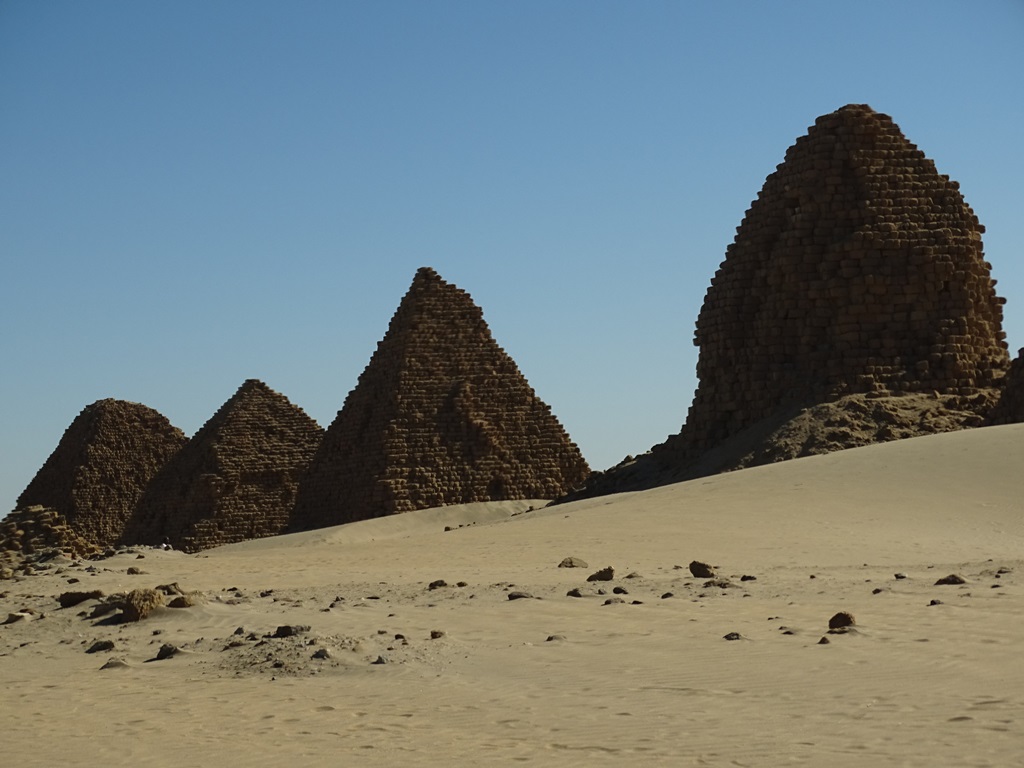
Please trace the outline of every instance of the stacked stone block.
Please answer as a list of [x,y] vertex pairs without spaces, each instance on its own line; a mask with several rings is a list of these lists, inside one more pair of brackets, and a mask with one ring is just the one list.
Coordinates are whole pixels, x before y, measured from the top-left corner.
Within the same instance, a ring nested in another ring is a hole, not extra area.
[[482,313],[467,293],[445,282],[433,269],[420,268],[369,363],[329,429],[301,488],[291,527],[303,530],[431,507],[480,501],[557,497],[579,485],[590,472],[585,461],[547,405],[539,399],[513,361],[493,339]]
[[820,118],[786,153],[785,160],[768,179],[742,222],[708,290],[696,324],[699,386],[681,436],[669,442],[695,457],[789,404],[822,402],[852,393],[894,394],[924,392],[969,396],[998,385],[1008,365],[1001,304],[982,251],[983,227],[962,197],[957,183],[938,173],[933,162],[903,136],[891,119],[865,105],[849,105]]
[[174,547],[191,551],[282,533],[286,530],[300,480],[323,436],[323,429],[298,407],[260,381],[247,380],[150,484],[122,538],[123,543],[160,544],[166,537]]
[[53,550],[57,550],[70,557],[87,557],[98,553],[101,548],[81,537],[56,510],[34,505],[10,513],[0,523],[0,577],[8,578],[27,560]]
[[1024,349],[1020,349],[1016,358],[1011,362],[1009,370],[1004,380],[1004,385],[998,401],[988,417],[987,424],[994,425],[1020,423],[1024,423]]
[[150,481],[186,443],[184,434],[159,413],[141,404],[112,399],[104,399],[87,406],[66,430],[57,447],[17,500],[17,509],[38,505],[55,510],[79,536],[97,545],[106,546],[118,541],[129,518]]

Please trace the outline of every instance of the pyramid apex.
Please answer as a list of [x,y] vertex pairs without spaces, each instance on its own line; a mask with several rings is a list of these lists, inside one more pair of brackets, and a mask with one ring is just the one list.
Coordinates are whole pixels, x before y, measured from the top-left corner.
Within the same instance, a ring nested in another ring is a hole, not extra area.
[[414,282],[431,281],[443,281],[440,275],[432,268],[428,266],[423,266],[418,269],[414,278]]

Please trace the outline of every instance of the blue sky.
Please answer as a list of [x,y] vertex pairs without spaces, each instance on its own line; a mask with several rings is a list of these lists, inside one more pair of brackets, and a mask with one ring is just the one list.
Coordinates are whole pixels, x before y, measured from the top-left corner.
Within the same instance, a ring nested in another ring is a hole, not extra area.
[[249,377],[261,378],[327,427],[356,381],[418,267],[428,265],[475,297],[496,337],[561,420],[595,468],[604,468],[679,431],[696,385],[692,329],[707,286],[752,199],[791,145],[818,116],[855,101],[887,113],[960,189],[986,227],[985,250],[1006,305],[1005,326],[1012,352],[1024,344],[1024,270],[1021,266],[1024,162],[1024,4],[1021,0],[804,2],[546,0],[362,2],[0,0],[0,438],[0,516],[10,508],[82,407],[105,396],[143,402],[191,435]]

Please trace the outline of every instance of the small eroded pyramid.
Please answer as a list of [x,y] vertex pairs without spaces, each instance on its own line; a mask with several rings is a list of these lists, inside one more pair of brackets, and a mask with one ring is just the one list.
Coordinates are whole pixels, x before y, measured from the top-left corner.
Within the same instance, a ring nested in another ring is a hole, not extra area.
[[96,545],[107,546],[117,541],[149,482],[185,444],[186,437],[160,413],[141,404],[105,398],[85,407],[66,430],[56,448],[17,500],[17,509],[25,509],[36,505],[51,509],[60,515],[77,535]]
[[256,379],[249,379],[228,400],[150,484],[123,536],[124,543],[158,544],[166,537],[173,546],[189,551],[279,534],[286,529],[300,480],[323,435],[323,429],[300,408]]
[[590,473],[585,460],[549,408],[536,395],[516,365],[492,337],[481,311],[466,292],[444,281],[433,269],[421,268],[393,317],[389,329],[327,432],[300,490],[291,528],[299,531],[425,508],[480,501],[553,498],[575,488]]

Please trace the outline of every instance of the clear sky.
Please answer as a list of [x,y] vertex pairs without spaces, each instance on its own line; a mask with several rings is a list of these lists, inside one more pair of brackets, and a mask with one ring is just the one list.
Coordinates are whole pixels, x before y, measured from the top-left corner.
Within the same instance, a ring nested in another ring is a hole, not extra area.
[[791,145],[817,117],[848,103],[866,103],[888,114],[961,190],[987,229],[984,246],[1006,306],[1005,325],[1012,352],[1024,343],[1024,149],[1024,0],[745,1],[713,0],[318,1],[312,0],[0,0],[0,517],[10,508],[82,407],[106,396],[143,402],[192,435],[246,378],[261,378],[327,427],[365,366],[418,266],[430,266],[475,297],[496,337],[597,469],[644,450],[680,429],[696,385],[692,330],[707,286],[752,199]]

